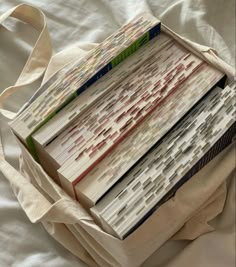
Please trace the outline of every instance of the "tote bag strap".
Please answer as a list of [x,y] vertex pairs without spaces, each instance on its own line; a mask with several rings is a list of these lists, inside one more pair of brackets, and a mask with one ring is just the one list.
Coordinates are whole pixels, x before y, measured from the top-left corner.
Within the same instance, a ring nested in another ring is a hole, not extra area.
[[10,96],[16,91],[31,83],[35,81],[42,76],[46,69],[52,55],[52,46],[49,34],[46,23],[46,18],[42,11],[36,8],[26,4],[21,4],[9,10],[5,13],[0,16],[0,26],[7,18],[11,17],[15,18],[25,23],[30,25],[39,32],[38,38],[32,50],[26,63],[15,84],[5,89],[0,95],[0,107],[2,107],[2,103]]
[[229,80],[231,80],[235,79],[235,69],[224,61],[218,56],[217,51],[210,47],[198,44],[198,43],[193,42],[188,39],[183,37],[176,33],[166,26],[166,25],[162,24],[162,31],[166,32],[181,44],[193,53],[195,54],[207,62],[226,74],[228,76]]

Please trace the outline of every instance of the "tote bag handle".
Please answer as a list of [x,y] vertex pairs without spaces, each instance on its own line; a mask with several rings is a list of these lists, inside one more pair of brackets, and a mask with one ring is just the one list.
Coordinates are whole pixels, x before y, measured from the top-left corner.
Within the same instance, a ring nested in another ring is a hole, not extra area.
[[0,95],[0,108],[2,107],[2,103],[10,96],[15,92],[28,85],[35,81],[43,75],[47,67],[52,55],[52,46],[49,34],[47,27],[46,20],[45,16],[42,11],[36,8],[26,4],[21,4],[9,10],[0,16],[0,26],[7,18],[12,17],[30,25],[39,32],[38,38],[30,54],[26,63],[15,84],[5,89]]

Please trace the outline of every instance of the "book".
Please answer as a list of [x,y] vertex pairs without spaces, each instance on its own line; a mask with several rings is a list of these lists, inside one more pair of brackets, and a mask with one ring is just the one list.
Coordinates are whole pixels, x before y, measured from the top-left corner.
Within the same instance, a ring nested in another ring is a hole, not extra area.
[[105,195],[97,205],[91,208],[91,212],[99,224],[109,233],[123,239],[133,231],[146,219],[184,183],[196,173],[212,159],[230,143],[235,135],[236,129],[236,124],[235,120],[236,112],[236,107],[235,98],[236,88],[235,83],[231,86],[228,86],[224,89],[217,87],[204,97],[190,112],[131,169],[116,186]]
[[37,97],[29,106],[24,109],[10,125],[13,131],[16,135],[29,149],[37,160],[37,157],[32,139],[32,135],[53,117],[64,107],[76,97],[79,95],[98,79],[117,65],[147,42],[160,33],[160,21],[148,14],[145,16],[138,17],[126,24],[91,51],[81,60],[80,60],[68,68],[68,67],[58,72],[50,82],[43,86],[47,90],[39,90],[43,93]]

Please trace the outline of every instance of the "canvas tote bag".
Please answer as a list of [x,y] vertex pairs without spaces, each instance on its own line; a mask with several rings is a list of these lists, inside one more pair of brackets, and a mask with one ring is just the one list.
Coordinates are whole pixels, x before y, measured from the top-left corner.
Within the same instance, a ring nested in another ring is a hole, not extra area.
[[[32,223],[41,222],[47,231],[51,235],[66,248],[90,266],[117,267],[139,267],[149,256],[169,239],[181,240],[185,239],[192,240],[205,233],[215,229],[207,223],[222,212],[226,196],[226,181],[235,169],[234,143],[228,147],[181,187],[172,198],[165,203],[156,211],[136,230],[132,234],[122,241],[104,232],[100,227],[96,225],[92,218],[80,204],[72,199],[46,174],[42,168],[31,156],[25,147],[18,141],[21,148],[20,165],[20,170],[15,169],[5,158],[5,145],[3,132],[9,131],[6,122],[14,118],[16,114],[4,108],[4,102],[18,90],[38,79],[46,71],[43,82],[52,76],[56,71],[70,62],[75,57],[83,56],[86,51],[79,49],[64,52],[51,58],[52,51],[50,40],[46,25],[45,18],[41,11],[23,3],[0,17],[0,23],[8,17],[12,16],[31,25],[39,31],[39,37],[32,52],[15,85],[8,88],[0,95],[1,114],[0,121],[1,138],[0,143],[0,170],[9,182],[22,208]],[[235,70],[219,58],[213,49],[194,43],[174,33],[163,24],[162,29],[191,51],[208,62],[226,73],[229,79],[233,78]],[[89,49],[95,45],[90,44]]]

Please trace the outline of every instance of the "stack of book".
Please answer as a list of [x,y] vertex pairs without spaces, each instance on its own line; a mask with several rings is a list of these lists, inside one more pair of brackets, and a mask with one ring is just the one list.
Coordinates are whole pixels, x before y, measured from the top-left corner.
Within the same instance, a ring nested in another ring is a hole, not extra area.
[[140,17],[132,21],[108,38],[82,60],[70,67],[62,70],[42,89],[43,93],[24,110],[11,124],[13,131],[28,148],[50,176],[72,197],[77,200],[93,215],[96,222],[108,232],[123,239],[138,227],[147,217],[176,191],[180,186],[197,172],[231,142],[235,131],[235,104],[233,100],[235,92],[235,85],[224,87],[225,75],[183,47],[168,35],[160,31],[160,22],[152,17]]

